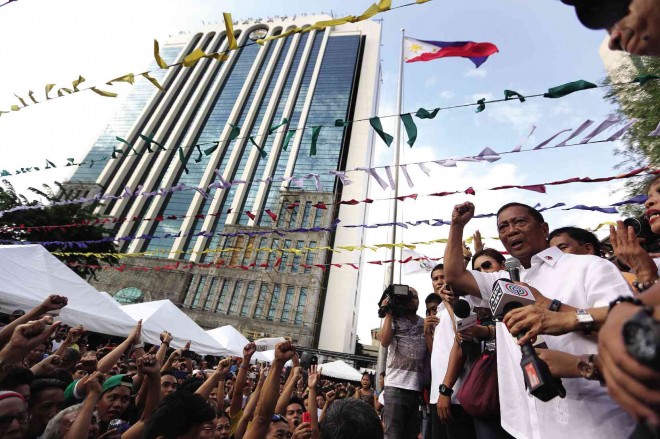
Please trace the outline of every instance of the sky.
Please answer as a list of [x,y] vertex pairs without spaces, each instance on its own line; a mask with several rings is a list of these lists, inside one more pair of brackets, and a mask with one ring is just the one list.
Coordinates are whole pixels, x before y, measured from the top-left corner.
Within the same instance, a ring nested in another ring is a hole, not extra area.
[[[579,24],[572,9],[555,0],[465,0],[456,2],[438,0],[393,10],[375,17],[382,20],[382,76],[379,115],[395,114],[401,27],[409,37],[428,40],[492,42],[500,50],[478,69],[467,59],[456,58],[404,65],[404,111],[472,103],[481,98],[502,98],[505,88],[527,95],[545,92],[548,88],[579,79],[598,82],[607,76],[597,50],[606,33],[587,30]],[[82,74],[90,85],[99,85],[128,72],[142,72],[153,59],[153,39],[163,40],[181,31],[194,31],[207,22],[221,22],[222,12],[229,12],[237,19],[306,13],[333,12],[334,16],[358,15],[370,5],[369,1],[268,0],[219,1],[201,0],[117,0],[107,3],[78,0],[18,0],[0,8],[0,59],[0,111],[18,103],[14,93],[26,99],[30,89],[41,102],[47,82],[65,86]],[[502,203],[516,201],[547,206],[555,203],[605,205],[624,199],[620,182],[549,186],[546,194],[517,190],[488,192],[479,189],[508,184],[525,185],[575,177],[602,177],[619,173],[614,168],[620,159],[614,155],[617,142],[507,155],[495,163],[461,163],[455,169],[432,166],[430,177],[411,167],[414,189],[402,183],[400,194],[476,189],[476,196],[423,197],[398,204],[403,221],[437,218],[449,219],[454,205],[469,200],[475,204],[477,213],[495,212]],[[490,104],[480,114],[472,107],[441,111],[434,120],[417,120],[419,136],[413,148],[404,147],[401,164],[478,154],[485,146],[502,153],[521,143],[535,124],[536,131],[523,145],[530,149],[558,131],[576,127],[587,118],[599,123],[615,108],[603,99],[603,89],[594,89],[557,99],[541,98]],[[1,169],[45,165],[45,159],[61,164],[69,158],[81,160],[131,89],[130,85],[120,84],[112,88],[120,97],[104,98],[90,92],[53,100],[0,117],[0,145],[3,149]],[[357,334],[364,343],[370,339],[369,330],[379,325],[376,303],[381,294],[384,275],[384,267],[365,265]],[[593,228],[601,222],[615,220],[618,216],[587,212],[554,210],[545,214],[551,229],[568,225]],[[6,178],[20,190],[69,178],[71,167]],[[398,232],[398,241],[408,243],[446,237],[449,228],[421,226]],[[465,232],[480,230],[487,246],[500,249],[493,218],[470,222]],[[404,277],[402,281],[417,287],[421,298],[432,291],[428,272]],[[369,212],[369,223],[387,221],[389,202],[375,202]],[[376,139],[376,166],[391,163],[393,151]],[[389,242],[385,229],[368,230],[366,242],[370,244]],[[442,256],[443,245],[417,246],[419,252],[432,257]],[[372,184],[370,198],[386,198],[392,194]],[[367,253],[367,260],[390,259],[386,250]],[[394,133],[394,118],[382,120],[386,132]],[[394,7],[406,3],[394,0]]]

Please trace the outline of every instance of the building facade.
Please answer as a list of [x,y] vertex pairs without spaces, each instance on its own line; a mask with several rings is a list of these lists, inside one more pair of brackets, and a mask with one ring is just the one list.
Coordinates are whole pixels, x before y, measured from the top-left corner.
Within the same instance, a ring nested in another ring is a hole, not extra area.
[[[158,91],[148,81],[136,82],[135,89],[84,159],[87,164],[113,156],[104,166],[80,167],[71,179],[71,184],[96,184],[105,194],[117,197],[99,206],[98,213],[118,220],[114,229],[121,252],[140,255],[122,259],[121,270],[102,270],[95,285],[98,289],[139,301],[167,298],[178,304],[203,327],[212,328],[230,323],[249,337],[288,335],[302,346],[352,353],[355,345],[360,281],[360,271],[331,264],[361,262],[358,252],[335,253],[322,247],[362,244],[362,230],[334,225],[365,223],[367,204],[338,205],[339,200],[367,198],[368,177],[351,172],[349,185],[332,173],[372,164],[373,134],[367,122],[335,127],[335,120],[367,119],[376,114],[380,76],[380,23],[368,21],[289,36],[259,45],[255,40],[331,18],[325,14],[234,22],[239,49],[230,52],[225,62],[205,57],[189,68],[181,65],[152,73],[166,91]],[[209,54],[227,48],[224,25],[211,25],[197,33],[175,35],[160,50],[167,64],[179,62],[198,48]],[[310,155],[313,133],[316,138],[316,155]],[[288,124],[272,130],[286,118]],[[129,191],[138,195],[121,197]],[[176,186],[178,191],[162,191]]]

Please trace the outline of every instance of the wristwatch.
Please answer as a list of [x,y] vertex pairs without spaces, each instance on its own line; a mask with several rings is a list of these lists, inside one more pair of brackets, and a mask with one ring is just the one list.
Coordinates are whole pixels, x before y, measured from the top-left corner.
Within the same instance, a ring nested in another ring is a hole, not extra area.
[[594,326],[594,319],[590,313],[583,309],[576,309],[576,316],[580,329],[586,334],[590,334]]
[[582,377],[588,380],[601,380],[600,374],[595,364],[595,356],[596,355],[592,354],[585,357],[580,357],[577,367],[578,371]]
[[649,307],[644,307],[623,325],[622,333],[627,351],[633,357],[641,363],[655,370],[660,369],[660,321],[653,319],[653,308]]
[[450,398],[453,394],[453,389],[452,389],[444,384],[441,384],[439,388],[439,393],[444,396],[449,396]]

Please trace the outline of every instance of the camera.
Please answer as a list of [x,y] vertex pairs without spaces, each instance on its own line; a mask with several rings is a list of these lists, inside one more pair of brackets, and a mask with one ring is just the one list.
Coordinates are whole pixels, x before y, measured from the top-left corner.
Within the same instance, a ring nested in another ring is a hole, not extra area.
[[636,237],[641,239],[640,245],[648,252],[656,252],[660,251],[660,236],[652,232],[648,219],[644,215],[637,218],[629,218],[623,221],[626,227],[632,227]]
[[627,322],[624,324],[622,332],[626,348],[629,354],[643,364],[656,371],[660,371],[660,322],[653,319],[652,312],[652,310],[641,310]]
[[[408,285],[392,284],[384,291],[378,303],[379,307],[378,314],[380,318],[384,318],[387,312],[391,311],[393,316],[401,316],[405,313],[407,305],[411,302],[413,295]],[[382,303],[387,298],[389,303],[383,306]]]

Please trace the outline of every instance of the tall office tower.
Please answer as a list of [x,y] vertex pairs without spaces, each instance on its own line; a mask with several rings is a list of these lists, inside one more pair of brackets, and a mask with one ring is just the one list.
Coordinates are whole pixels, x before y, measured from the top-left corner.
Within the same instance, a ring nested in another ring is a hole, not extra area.
[[[189,68],[181,65],[152,73],[166,91],[159,91],[146,81],[136,83],[135,90],[84,159],[95,166],[78,168],[70,183],[95,184],[106,194],[118,197],[102,204],[98,213],[116,219],[114,231],[122,252],[145,254],[122,259],[122,270],[102,270],[95,285],[126,303],[167,298],[178,304],[205,329],[231,324],[250,337],[287,335],[302,346],[352,353],[355,345],[360,271],[331,264],[360,262],[360,252],[330,252],[326,248],[362,244],[363,229],[340,226],[366,223],[366,204],[338,205],[339,200],[366,199],[368,187],[367,174],[352,172],[347,182],[332,172],[372,165],[373,133],[367,121],[335,127],[335,120],[367,119],[376,114],[380,75],[380,22],[367,21],[289,36],[259,45],[255,40],[331,18],[323,15],[236,21],[234,28],[239,47],[224,62],[205,57]],[[213,25],[193,34],[183,33],[172,37],[160,50],[168,65],[180,61],[199,48],[209,54],[227,48],[224,25]],[[312,136],[317,137],[315,155],[311,155]],[[288,124],[271,131],[286,118]]]

